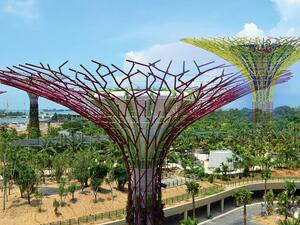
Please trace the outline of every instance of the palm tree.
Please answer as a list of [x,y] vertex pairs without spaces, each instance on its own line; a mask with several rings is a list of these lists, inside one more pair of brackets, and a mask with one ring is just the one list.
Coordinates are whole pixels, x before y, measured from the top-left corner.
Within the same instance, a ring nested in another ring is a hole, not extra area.
[[268,191],[266,195],[266,204],[267,202],[266,209],[269,216],[272,213],[274,204],[275,196],[274,192],[272,191]]
[[296,205],[295,204],[295,194],[297,189],[296,188],[294,181],[286,181],[285,189],[287,192],[289,199],[291,199],[292,203],[292,206]]
[[247,212],[246,211],[246,205],[250,203],[252,199],[252,192],[251,192],[244,188],[239,188],[239,189],[235,191],[234,196],[237,201],[242,204],[243,204],[244,208],[244,225],[246,225]]
[[264,157],[260,160],[261,170],[261,178],[264,179],[264,194],[265,206],[266,204],[267,187],[267,180],[271,178],[271,171],[272,173],[271,166],[272,166],[271,157],[269,156],[265,157]]
[[185,184],[187,187],[186,191],[188,191],[186,192],[192,195],[193,211],[193,219],[195,219],[195,197],[199,192],[200,191],[199,184],[196,182],[192,180],[193,181],[186,182]]

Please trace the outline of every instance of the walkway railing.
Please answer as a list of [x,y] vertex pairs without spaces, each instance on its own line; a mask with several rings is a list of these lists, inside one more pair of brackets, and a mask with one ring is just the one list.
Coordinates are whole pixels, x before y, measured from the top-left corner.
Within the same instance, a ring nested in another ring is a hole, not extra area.
[[168,188],[184,185],[187,182],[192,180],[194,179],[188,178],[175,178],[171,179],[164,179],[163,178],[162,183],[166,185],[167,189]]
[[[251,177],[249,178],[237,179],[233,179],[229,181],[223,182],[225,183],[221,185],[224,187],[235,186],[240,186],[244,184],[259,182],[263,182],[265,180],[260,177]],[[283,181],[300,180],[300,176],[275,176],[270,178],[266,181]]]
[[[126,213],[126,209],[124,208],[122,209],[106,212],[75,218],[65,220],[42,224],[40,225],[74,225],[85,224],[98,221],[112,220],[121,219],[125,217]],[[200,189],[199,193],[196,197],[212,195],[223,191],[227,187],[233,186],[234,187],[241,186],[245,184],[253,183],[258,182],[263,182],[264,180],[259,177],[252,177],[248,178],[238,179],[227,181],[222,184],[218,184],[214,186]],[[171,205],[186,200],[191,199],[191,195],[187,193],[163,199],[163,202],[167,205]],[[272,177],[267,181],[275,181],[296,180],[300,180],[300,177],[282,176],[275,176],[277,177]]]

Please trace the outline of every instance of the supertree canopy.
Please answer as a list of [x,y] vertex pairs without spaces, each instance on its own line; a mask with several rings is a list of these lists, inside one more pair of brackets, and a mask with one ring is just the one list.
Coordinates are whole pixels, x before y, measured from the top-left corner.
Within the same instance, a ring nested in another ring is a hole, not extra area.
[[[78,70],[71,69],[63,71],[64,64],[57,69],[53,69],[48,65],[38,65],[26,64],[12,67],[5,70],[0,70],[0,83],[18,88],[61,104],[71,109],[102,127],[119,147],[129,175],[128,190],[127,223],[137,225],[144,224],[158,225],[163,223],[163,204],[161,198],[161,177],[163,162],[169,148],[176,137],[190,124],[211,112],[236,99],[250,92],[247,82],[241,74],[225,73],[223,66],[209,63],[201,65],[195,63],[194,72],[185,69],[185,62],[179,73],[170,72],[171,63],[163,68],[159,65],[158,61],[150,64],[145,64],[129,61],[130,68],[125,71],[113,65],[109,67],[92,60],[94,68],[81,66]],[[206,75],[213,76],[208,79]]]
[[272,109],[272,95],[274,84],[287,81],[291,77],[291,73],[286,70],[287,68],[300,59],[300,38],[266,38],[262,39],[258,38],[251,39],[235,37],[230,39],[220,38],[181,39],[185,42],[204,49],[213,53],[233,64],[242,72],[247,79],[249,83],[253,93],[252,103],[253,107],[253,118],[255,122],[261,120],[263,123],[264,117],[270,118]]

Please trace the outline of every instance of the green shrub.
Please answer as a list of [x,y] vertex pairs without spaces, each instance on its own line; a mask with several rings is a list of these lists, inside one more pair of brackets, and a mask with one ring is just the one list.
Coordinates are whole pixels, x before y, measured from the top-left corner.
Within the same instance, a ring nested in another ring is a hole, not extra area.
[[214,181],[214,177],[215,179],[214,174],[210,174],[208,177],[208,182],[213,183]]
[[58,202],[55,198],[53,201],[54,213],[57,214],[58,214],[58,208],[60,205],[59,200]]
[[192,217],[187,217],[187,218],[181,221],[180,220],[180,225],[197,225],[198,223],[198,221],[191,218]]

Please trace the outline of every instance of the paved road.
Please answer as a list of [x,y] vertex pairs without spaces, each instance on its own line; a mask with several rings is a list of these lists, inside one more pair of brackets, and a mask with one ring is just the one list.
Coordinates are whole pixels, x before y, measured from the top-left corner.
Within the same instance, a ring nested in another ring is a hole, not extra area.
[[[206,207],[201,207],[196,210],[196,214],[198,221],[205,225],[243,225],[243,208],[237,209],[236,210],[234,206],[230,200],[226,200],[228,201],[225,201],[225,215],[224,215],[219,218],[217,217],[221,215],[221,214],[219,205],[212,205],[211,212],[212,216],[219,219],[207,220],[206,215]],[[256,205],[251,205],[247,206],[247,212],[248,216],[247,225],[261,225],[254,222],[253,219],[255,216],[259,216],[261,212],[261,208],[259,204],[254,204]],[[166,218],[165,225],[180,225],[180,221],[183,219],[183,215],[178,215],[168,218]],[[190,211],[188,216],[192,216]]]
[[[216,219],[202,223],[204,225],[242,225],[243,223],[243,208],[239,208],[239,209],[225,215],[217,219]],[[260,214],[260,206],[258,205],[252,205],[247,207],[247,215],[248,213],[247,221],[247,225],[259,225],[259,224],[254,222],[253,220],[255,216],[259,216]]]

